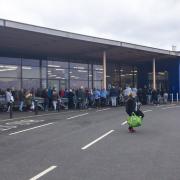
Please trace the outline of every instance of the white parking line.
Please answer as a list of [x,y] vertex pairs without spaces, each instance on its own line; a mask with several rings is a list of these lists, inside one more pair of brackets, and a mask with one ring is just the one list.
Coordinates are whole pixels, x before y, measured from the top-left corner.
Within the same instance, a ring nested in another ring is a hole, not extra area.
[[105,137],[113,132],[114,132],[114,130],[110,130],[110,131],[100,137],[87,145],[81,148],[83,150],[84,150],[91,146]]
[[162,108],[162,110],[170,109],[173,108],[180,107],[180,106],[170,106],[168,107]]
[[55,123],[47,123],[49,124],[45,124],[31,128],[19,131],[12,133],[8,134],[11,135],[12,135],[24,132],[28,131],[42,127],[54,124]]
[[151,110],[146,110],[144,111],[142,112],[144,113],[153,111]]
[[168,105],[167,103],[166,105],[162,105],[156,106],[158,108],[170,106],[175,106],[177,104],[170,104]]
[[[65,112],[54,112],[46,114],[36,115],[28,116],[16,117],[18,118],[7,119],[1,120],[1,122],[12,121],[14,120],[25,119],[36,117],[49,116],[50,115],[59,114],[63,114],[67,113],[67,111]],[[74,112],[76,111],[68,111],[68,113]]]
[[56,166],[52,166],[42,172],[35,176],[28,180],[36,180],[48,173],[58,167]]
[[67,118],[68,120],[71,119],[79,117],[84,116],[90,113],[83,113],[85,114],[81,114]]
[[106,109],[102,109],[95,111],[98,112],[105,111],[110,109],[112,108],[104,108]]
[[120,125],[124,126],[123,125],[127,124],[127,121],[125,121]]

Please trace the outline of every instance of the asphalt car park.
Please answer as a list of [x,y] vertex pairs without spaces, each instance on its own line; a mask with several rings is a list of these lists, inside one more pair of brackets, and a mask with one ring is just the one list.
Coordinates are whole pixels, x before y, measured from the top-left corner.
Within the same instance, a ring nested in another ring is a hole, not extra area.
[[138,180],[144,179],[151,180],[180,180],[179,172],[180,168],[180,155],[179,151],[180,147],[179,138],[180,138],[179,127],[179,113],[180,107],[177,103],[163,106],[143,106],[142,109],[145,115],[142,127],[136,128],[137,132],[132,134],[128,132],[126,120],[127,118],[124,107],[85,110],[79,111],[69,111],[26,116],[0,120],[0,169],[1,179],[14,180],[28,179],[33,180],[37,179],[52,180],[71,180],[96,180],[100,179],[107,180],[111,179],[116,180],[122,179],[127,180],[133,179]]

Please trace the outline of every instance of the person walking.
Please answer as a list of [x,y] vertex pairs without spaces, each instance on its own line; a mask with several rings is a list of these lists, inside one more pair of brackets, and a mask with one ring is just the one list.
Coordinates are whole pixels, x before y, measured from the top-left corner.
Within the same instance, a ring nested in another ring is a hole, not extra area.
[[[135,113],[136,104],[135,100],[132,95],[132,93],[130,93],[127,99],[126,104],[126,113],[130,116],[132,116],[133,111]],[[130,133],[132,133],[137,132],[132,128],[134,127],[129,126],[128,129]]]

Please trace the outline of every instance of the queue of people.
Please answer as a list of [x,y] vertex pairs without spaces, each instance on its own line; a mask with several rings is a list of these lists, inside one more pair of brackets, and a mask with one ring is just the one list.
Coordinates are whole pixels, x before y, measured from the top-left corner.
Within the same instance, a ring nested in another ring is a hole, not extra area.
[[168,98],[168,94],[163,89],[159,90],[153,90],[145,85],[143,89],[138,89],[135,87],[131,87],[127,85],[125,89],[115,86],[113,86],[106,90],[105,88],[99,89],[95,89],[97,88],[91,89],[85,88],[81,86],[80,88],[76,89],[60,89],[58,92],[55,87],[51,87],[44,89],[39,89],[35,90],[33,87],[31,90],[22,89],[18,90],[8,88],[4,93],[1,89],[0,91],[0,95],[4,95],[6,97],[7,107],[7,111],[9,111],[9,102],[11,101],[18,106],[18,110],[22,112],[23,111],[30,111],[34,110],[34,101],[35,97],[39,97],[43,99],[43,110],[45,111],[52,110],[56,111],[62,98],[66,98],[68,101],[68,109],[82,109],[91,107],[95,107],[97,108],[101,107],[110,106],[115,107],[120,105],[124,105],[127,100],[130,93],[135,97],[137,101],[141,102],[143,104],[153,104],[158,105],[163,97],[164,103],[167,103]]

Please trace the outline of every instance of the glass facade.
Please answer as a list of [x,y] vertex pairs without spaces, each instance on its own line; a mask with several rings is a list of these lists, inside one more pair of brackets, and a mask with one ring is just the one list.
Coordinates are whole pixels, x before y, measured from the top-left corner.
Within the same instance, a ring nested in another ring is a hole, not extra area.
[[[58,58],[38,59],[13,58],[5,57],[0,57],[0,88],[3,89],[9,88],[22,89],[20,88],[30,89],[35,88],[33,89],[52,87],[56,87],[57,90],[69,88],[78,88],[82,87],[87,88],[96,88],[101,89],[103,86],[103,65],[85,61],[84,62],[80,61],[76,63],[71,60],[63,60]],[[124,88],[127,83],[132,86],[136,86],[137,82],[137,70],[135,67],[123,66],[111,63],[112,64],[107,64],[107,85],[116,85]]]
[[138,72],[136,67],[132,66],[128,66],[117,64],[108,64],[107,67],[107,83],[108,87],[114,86],[118,86],[123,88],[123,89],[128,85],[132,87],[137,87],[137,78]]
[[[168,82],[169,76],[168,71],[162,71],[160,72],[156,72],[156,85],[157,89],[164,89],[165,91],[169,91],[169,82],[168,84],[169,80]],[[152,73],[148,73],[148,79],[149,85],[148,83],[149,87],[151,87],[152,89],[153,85],[153,77]]]

